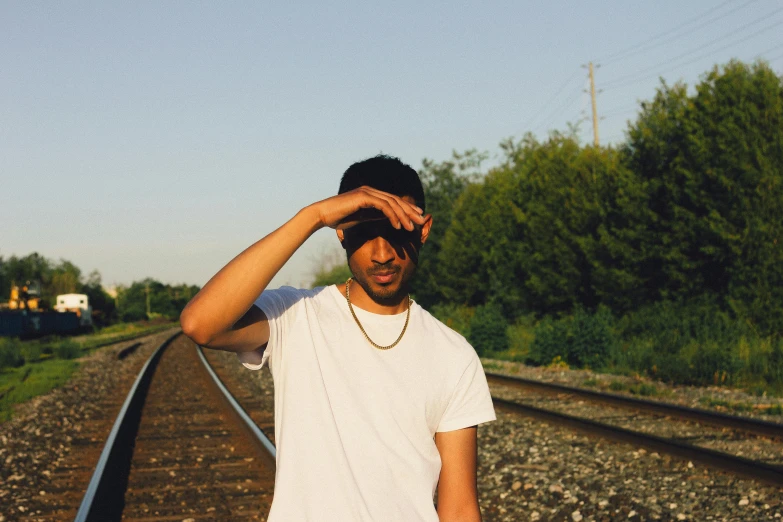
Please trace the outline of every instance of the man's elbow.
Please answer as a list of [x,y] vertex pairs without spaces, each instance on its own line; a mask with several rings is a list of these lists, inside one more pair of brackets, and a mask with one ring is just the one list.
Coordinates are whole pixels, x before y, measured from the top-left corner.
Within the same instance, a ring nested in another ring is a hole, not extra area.
[[201,323],[192,311],[187,306],[182,312],[180,316],[180,325],[183,333],[197,344],[203,346],[208,345],[212,337],[206,332]]

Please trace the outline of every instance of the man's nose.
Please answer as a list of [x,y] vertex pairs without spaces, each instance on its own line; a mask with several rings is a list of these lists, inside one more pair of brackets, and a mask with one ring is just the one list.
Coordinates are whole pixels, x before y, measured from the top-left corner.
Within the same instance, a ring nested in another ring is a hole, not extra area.
[[393,261],[395,258],[395,251],[393,245],[383,237],[379,236],[372,240],[371,260],[375,263],[380,264],[384,264]]

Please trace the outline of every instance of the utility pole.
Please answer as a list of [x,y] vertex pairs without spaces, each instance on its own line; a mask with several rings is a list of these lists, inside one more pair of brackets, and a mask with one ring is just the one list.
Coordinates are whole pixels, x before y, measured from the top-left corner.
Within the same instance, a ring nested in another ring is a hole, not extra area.
[[596,95],[594,77],[594,67],[592,62],[589,62],[588,66],[589,70],[590,90],[591,95],[592,111],[592,118],[594,138],[594,144],[597,148],[599,145],[599,140],[598,121],[596,101]]
[[149,288],[149,284],[145,282],[146,302],[146,309],[147,319],[151,318],[150,317],[150,305]]

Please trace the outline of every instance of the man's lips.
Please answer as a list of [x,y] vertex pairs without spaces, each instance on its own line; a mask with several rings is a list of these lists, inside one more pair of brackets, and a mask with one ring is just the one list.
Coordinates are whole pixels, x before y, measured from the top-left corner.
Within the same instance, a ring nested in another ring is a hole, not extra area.
[[389,272],[380,272],[371,274],[372,279],[377,283],[382,284],[391,282],[397,273],[396,271],[391,271]]

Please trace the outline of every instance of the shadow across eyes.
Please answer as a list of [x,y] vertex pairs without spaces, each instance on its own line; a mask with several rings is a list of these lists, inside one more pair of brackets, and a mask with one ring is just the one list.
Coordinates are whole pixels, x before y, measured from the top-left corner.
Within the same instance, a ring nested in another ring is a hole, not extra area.
[[388,220],[378,220],[374,221],[363,222],[345,230],[344,234],[345,240],[352,246],[360,246],[366,242],[376,238],[381,237],[394,245],[404,246],[410,244],[417,246],[421,239],[421,234],[422,226],[414,223],[414,229],[410,231],[404,228],[395,229]]

